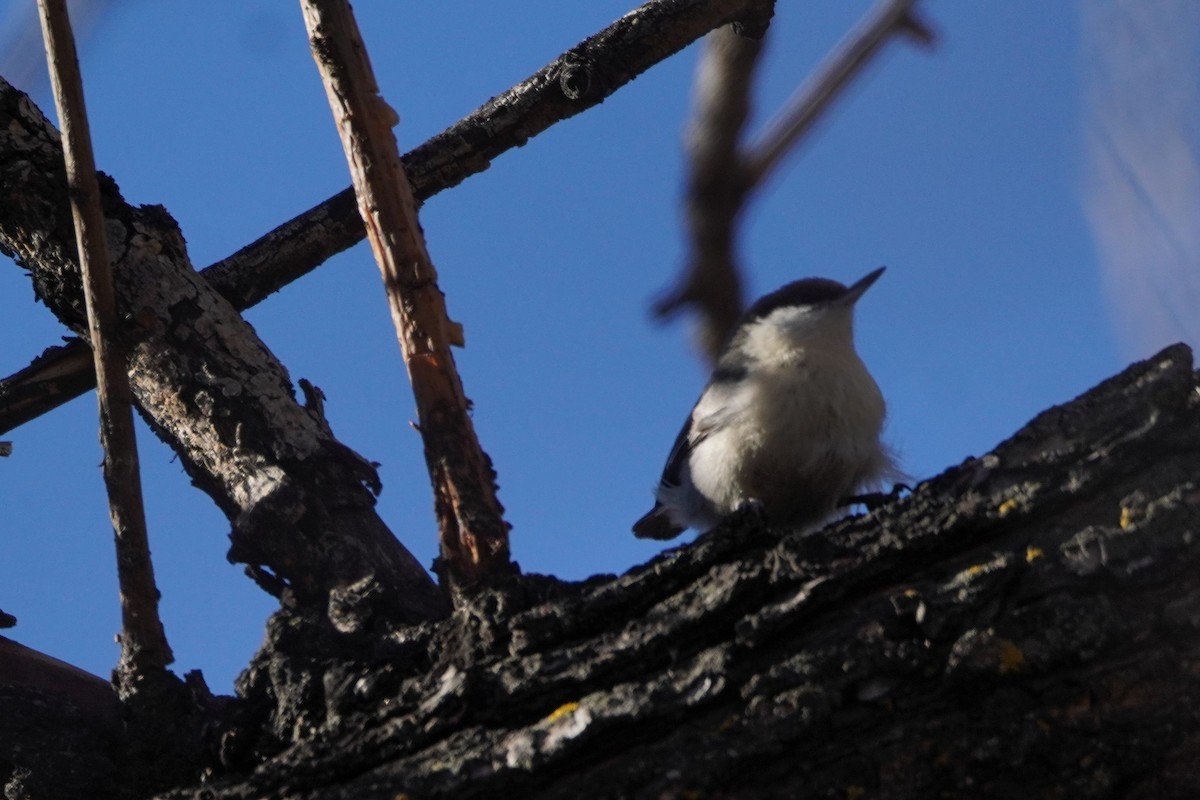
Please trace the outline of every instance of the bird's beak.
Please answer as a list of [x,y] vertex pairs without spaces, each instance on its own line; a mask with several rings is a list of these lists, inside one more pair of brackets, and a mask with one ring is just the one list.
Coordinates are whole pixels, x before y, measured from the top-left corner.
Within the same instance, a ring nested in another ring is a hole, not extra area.
[[853,306],[858,300],[876,281],[883,273],[887,267],[881,267],[868,274],[848,288],[846,294],[836,301],[839,305],[849,306]]

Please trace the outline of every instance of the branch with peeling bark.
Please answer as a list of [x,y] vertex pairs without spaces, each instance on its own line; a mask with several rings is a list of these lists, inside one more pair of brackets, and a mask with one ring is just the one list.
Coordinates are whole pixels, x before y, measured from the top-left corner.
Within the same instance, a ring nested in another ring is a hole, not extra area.
[[367,235],[384,280],[389,306],[413,389],[427,464],[433,486],[443,567],[453,587],[472,586],[489,577],[510,573],[514,568],[509,557],[508,526],[496,494],[495,477],[489,457],[483,451],[469,415],[469,406],[450,348],[452,339],[461,346],[461,332],[448,319],[443,295],[417,219],[416,202],[402,165],[393,129],[398,117],[381,95],[353,13],[345,0],[300,0],[312,49],[343,144]]
[[[653,0],[625,15],[404,156],[402,162],[418,203],[486,169],[494,159],[559,122],[596,106],[635,77],[717,27],[739,19],[768,16],[774,0]],[[271,231],[234,254],[204,269],[201,273],[217,292],[240,310],[251,307],[340,252],[360,242],[366,234],[350,187]],[[94,381],[80,365],[87,360],[79,345],[69,344],[64,348],[48,351],[23,370],[0,381],[0,434],[47,412],[94,387]]]
[[933,32],[912,11],[917,0],[882,0],[843,40],[750,145],[742,145],[742,136],[749,109],[749,95],[766,27],[735,30],[733,26],[708,34],[695,81],[695,111],[688,135],[690,163],[685,203],[690,250],[682,277],[652,307],[656,317],[667,318],[689,307],[700,316],[695,338],[700,351],[709,362],[714,362],[743,310],[742,285],[736,242],[741,213],[753,193],[763,184],[841,92],[890,38],[899,33],[926,45],[933,44]]

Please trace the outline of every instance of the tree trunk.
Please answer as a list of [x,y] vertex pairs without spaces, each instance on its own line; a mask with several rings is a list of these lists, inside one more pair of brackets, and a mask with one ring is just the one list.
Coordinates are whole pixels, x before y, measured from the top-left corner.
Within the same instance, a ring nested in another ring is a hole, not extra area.
[[1200,795],[1200,560],[1197,538],[1200,461],[1200,389],[1188,349],[1180,344],[1066,405],[1049,410],[996,449],[920,485],[910,497],[810,536],[776,535],[746,515],[625,575],[572,584],[527,576],[481,597],[476,606],[438,624],[401,628],[385,639],[347,639],[314,618],[283,613],[271,621],[267,643],[239,683],[243,718],[222,732],[225,777],[201,787],[166,792],[162,798],[208,798],[583,797],[1068,798],[1193,798]]

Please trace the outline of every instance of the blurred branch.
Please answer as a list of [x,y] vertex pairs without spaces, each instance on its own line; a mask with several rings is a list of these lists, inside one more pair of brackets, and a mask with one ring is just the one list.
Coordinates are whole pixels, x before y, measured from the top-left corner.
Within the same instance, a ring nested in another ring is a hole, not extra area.
[[312,51],[320,72],[348,162],[360,212],[384,282],[391,312],[415,396],[421,435],[434,492],[442,560],[453,587],[471,585],[487,577],[511,572],[507,524],[503,519],[491,463],[480,444],[469,415],[469,405],[449,347],[452,339],[461,345],[461,334],[448,318],[443,295],[417,219],[416,205],[392,130],[398,119],[381,95],[355,19],[347,0],[300,0]]
[[[495,158],[562,121],[598,104],[645,71],[710,31],[733,20],[769,13],[774,0],[653,0],[625,15],[401,158],[416,201],[421,202],[487,168]],[[252,306],[365,238],[352,187],[347,188],[202,271],[204,278],[240,311]],[[0,434],[41,415],[95,386],[83,368],[67,361],[79,358],[79,345],[72,344],[0,382]],[[59,373],[54,390],[46,390],[49,371]],[[63,376],[64,372],[80,382],[77,387]]]
[[708,35],[696,76],[694,119],[688,133],[690,168],[686,193],[687,221],[691,245],[683,276],[654,304],[653,311],[658,318],[668,318],[688,306],[696,308],[700,318],[696,333],[697,345],[709,362],[714,361],[743,309],[742,286],[736,243],[740,215],[751,195],[759,188],[838,95],[893,34],[905,34],[926,45],[933,43],[933,35],[911,9],[918,0],[882,0],[839,44],[749,147],[740,145],[740,139],[749,110],[749,93],[762,42],[748,31],[725,28]]
[[114,287],[80,72],[65,0],[38,0],[49,70],[62,130],[62,145],[87,315],[87,326],[97,376],[101,443],[104,451],[103,470],[115,538],[122,616],[121,659],[117,674],[124,690],[133,691],[147,676],[163,672],[174,659],[158,614],[159,593],[155,584],[144,511],[132,407],[132,395],[127,371],[128,353],[119,336]]
[[736,226],[747,192],[750,188],[738,148],[749,112],[751,87],[764,43],[765,27],[755,39],[741,34],[728,25],[707,35],[696,74],[694,93],[695,116],[688,130],[686,145],[690,159],[685,196],[686,222],[692,246],[687,279],[655,304],[654,313],[662,319],[691,304],[701,308],[706,322],[697,328],[697,345],[711,363],[715,360],[727,336],[743,310],[743,289],[734,246]]
[[935,40],[933,32],[915,14],[913,7],[918,0],[882,0],[843,40],[793,96],[748,149],[745,158],[748,182],[752,185],[761,184],[841,92],[893,35],[903,35],[925,46],[931,46]]

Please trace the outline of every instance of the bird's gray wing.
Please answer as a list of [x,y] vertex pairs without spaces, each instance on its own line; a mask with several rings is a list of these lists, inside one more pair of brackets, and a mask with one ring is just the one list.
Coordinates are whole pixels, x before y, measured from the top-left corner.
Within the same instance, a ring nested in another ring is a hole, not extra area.
[[691,453],[697,445],[713,433],[721,429],[742,412],[744,403],[736,390],[748,375],[748,369],[741,365],[722,364],[717,367],[710,381],[685,422],[676,439],[668,457],[660,482],[664,486],[674,487],[681,485],[683,469]]

